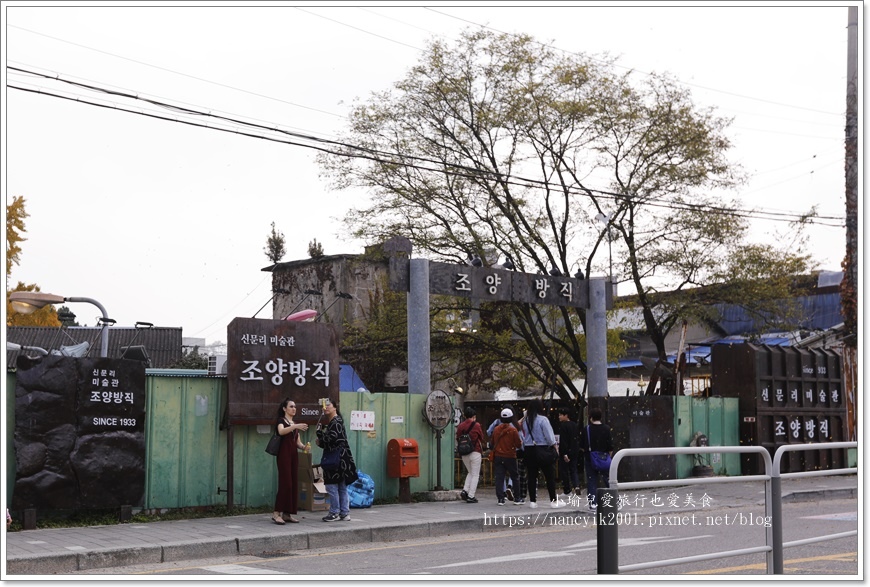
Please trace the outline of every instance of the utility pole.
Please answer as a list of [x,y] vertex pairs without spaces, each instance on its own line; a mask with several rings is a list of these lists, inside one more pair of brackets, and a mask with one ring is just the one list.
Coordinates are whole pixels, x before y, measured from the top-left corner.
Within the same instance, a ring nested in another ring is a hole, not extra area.
[[846,393],[847,419],[847,431],[850,440],[857,440],[857,344],[857,288],[858,222],[857,210],[858,206],[858,60],[858,6],[848,8],[847,45],[847,80],[845,142],[845,189],[846,211],[846,254],[842,264],[844,276],[840,286],[841,303],[844,319],[844,332],[845,336],[843,353],[844,369],[844,389]]

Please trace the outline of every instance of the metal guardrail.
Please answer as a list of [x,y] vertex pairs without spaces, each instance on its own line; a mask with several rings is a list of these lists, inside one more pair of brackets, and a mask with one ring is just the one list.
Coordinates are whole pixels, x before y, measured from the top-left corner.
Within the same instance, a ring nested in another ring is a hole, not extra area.
[[781,479],[786,478],[851,474],[857,473],[857,468],[853,468],[785,473],[780,472],[781,461],[786,452],[834,449],[841,448],[857,448],[857,442],[832,442],[834,443],[786,445],[779,447],[774,454],[771,484],[773,548],[773,574],[784,574],[783,548],[825,541],[857,535],[857,530],[783,543],[782,516],[782,494]]
[[[765,481],[765,515],[771,515],[769,508],[771,492],[770,486],[772,462],[769,452],[762,446],[717,446],[715,447],[670,447],[621,449],[613,457],[609,473],[610,489],[598,489],[596,497],[598,506],[597,510],[598,574],[617,574],[621,571],[639,570],[763,552],[767,554],[767,564],[769,574],[773,568],[772,547],[773,535],[770,527],[766,531],[766,544],[762,547],[755,547],[723,552],[622,566],[618,565],[618,525],[605,523],[608,520],[616,520],[619,488],[623,489],[728,483],[732,482]],[[744,453],[761,455],[765,468],[765,475],[751,475],[735,477],[723,477],[664,480],[619,483],[617,474],[619,464],[623,458],[631,456],[656,456],[676,454],[709,454],[712,453]]]
[[[620,450],[613,457],[608,476],[611,488],[597,490],[597,550],[598,574],[617,574],[621,571],[631,571],[668,566],[743,555],[766,553],[768,574],[783,574],[782,555],[783,548],[855,535],[857,531],[836,534],[786,543],[782,543],[782,509],[781,478],[847,474],[858,472],[855,468],[780,474],[781,455],[787,451],[814,450],[857,447],[857,442],[837,442],[833,443],[792,445],[780,447],[772,460],[768,450],[760,446],[672,447]],[[712,484],[748,481],[765,481],[765,516],[771,518],[771,525],[766,531],[766,545],[630,565],[618,566],[618,524],[604,522],[616,519],[619,489],[625,489]],[[709,478],[662,480],[619,483],[617,472],[622,458],[633,456],[656,456],[676,454],[706,454],[710,453],[753,453],[761,455],[764,465],[765,474]]]

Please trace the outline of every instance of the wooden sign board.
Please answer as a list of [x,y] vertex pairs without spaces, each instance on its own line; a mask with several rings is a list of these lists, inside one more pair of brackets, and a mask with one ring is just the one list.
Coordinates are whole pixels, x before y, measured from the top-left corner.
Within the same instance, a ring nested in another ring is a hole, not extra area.
[[337,335],[332,325],[319,323],[245,318],[235,318],[228,326],[228,351],[227,372],[228,394],[228,424],[275,424],[280,405],[286,397],[294,400],[297,407],[296,422],[316,423],[322,414],[319,400],[325,397],[337,402],[339,398],[339,359]]

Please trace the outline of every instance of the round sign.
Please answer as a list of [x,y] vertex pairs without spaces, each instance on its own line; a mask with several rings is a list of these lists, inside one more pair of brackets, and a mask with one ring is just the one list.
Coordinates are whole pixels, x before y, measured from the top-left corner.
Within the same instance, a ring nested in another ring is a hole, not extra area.
[[453,407],[449,396],[444,392],[440,390],[433,390],[427,397],[424,409],[424,415],[431,427],[437,430],[442,430],[448,426],[453,417]]

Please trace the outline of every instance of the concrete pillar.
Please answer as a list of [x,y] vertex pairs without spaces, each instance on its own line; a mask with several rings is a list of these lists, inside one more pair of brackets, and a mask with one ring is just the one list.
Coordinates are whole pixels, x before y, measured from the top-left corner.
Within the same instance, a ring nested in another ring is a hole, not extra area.
[[407,305],[408,323],[408,393],[427,394],[431,391],[430,356],[430,324],[429,301],[429,265],[427,259],[410,259],[410,286]]
[[607,277],[594,277],[589,279],[589,308],[586,314],[587,375],[588,391],[588,398],[604,398],[607,393],[607,335],[606,312],[606,288],[608,284]]

